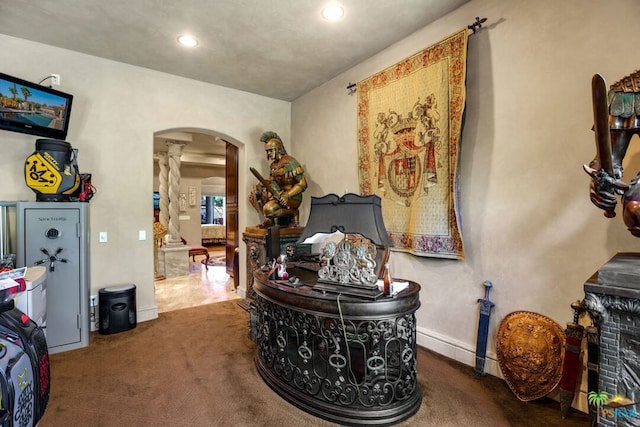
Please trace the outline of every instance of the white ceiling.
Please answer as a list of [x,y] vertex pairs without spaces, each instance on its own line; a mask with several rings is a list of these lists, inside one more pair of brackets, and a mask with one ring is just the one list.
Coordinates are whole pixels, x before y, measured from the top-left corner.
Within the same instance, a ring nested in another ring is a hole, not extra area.
[[200,133],[182,132],[172,132],[154,136],[154,153],[168,151],[168,142],[173,141],[182,142],[186,144],[183,148],[181,158],[181,171],[183,176],[195,178],[221,177],[224,182],[225,170],[225,160],[226,142],[214,136]]
[[[330,0],[38,0],[0,0],[0,33],[126,63],[287,101],[297,98],[469,1],[465,0],[335,0],[345,7],[345,16],[338,22],[327,22],[320,15],[321,10]],[[198,47],[187,50],[177,44],[176,39],[181,33],[191,33],[201,41]]]
[[[327,22],[320,15],[321,9],[332,1],[324,0],[105,0],[0,0],[0,33],[121,62],[287,101],[292,101],[462,5],[470,0],[337,0],[345,9],[345,16],[338,22]],[[216,163],[224,154],[224,144],[211,136],[194,134],[183,152],[182,165],[193,165],[194,174],[224,173]],[[197,37],[201,43],[195,48],[187,49],[178,45],[177,36],[186,32]],[[166,139],[156,137],[154,151],[166,151]]]

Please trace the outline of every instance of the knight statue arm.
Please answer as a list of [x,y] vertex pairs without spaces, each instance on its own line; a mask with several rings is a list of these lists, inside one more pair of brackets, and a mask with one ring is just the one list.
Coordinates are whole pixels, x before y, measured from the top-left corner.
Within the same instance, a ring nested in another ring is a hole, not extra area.
[[307,182],[302,168],[297,161],[293,160],[290,165],[291,167],[289,171],[285,171],[285,174],[289,175],[292,183],[291,187],[284,191],[280,192],[278,196],[274,196],[282,206],[289,207],[289,201],[298,199],[301,200],[302,194],[307,188]]

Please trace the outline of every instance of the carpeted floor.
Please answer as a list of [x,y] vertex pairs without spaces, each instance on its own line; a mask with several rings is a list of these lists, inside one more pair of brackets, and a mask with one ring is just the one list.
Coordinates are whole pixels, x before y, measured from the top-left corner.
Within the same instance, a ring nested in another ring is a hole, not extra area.
[[[254,362],[256,346],[248,337],[248,313],[238,306],[237,301],[229,301],[163,313],[156,320],[139,323],[135,329],[112,335],[92,333],[89,347],[51,355],[51,398],[39,427],[80,426],[191,426],[288,426],[328,426],[332,424],[307,414],[282,399],[263,382],[256,370]],[[407,426],[589,426],[587,414],[574,412],[565,420],[561,419],[559,404],[549,399],[521,403],[500,379],[488,376],[480,378],[474,375],[472,368],[420,348],[418,352],[418,377],[423,393],[422,405],[416,415],[397,425]]]

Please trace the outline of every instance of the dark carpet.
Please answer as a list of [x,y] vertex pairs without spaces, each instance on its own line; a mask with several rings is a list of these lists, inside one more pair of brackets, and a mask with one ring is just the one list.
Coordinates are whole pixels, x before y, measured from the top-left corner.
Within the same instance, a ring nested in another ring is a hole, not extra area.
[[[248,337],[248,313],[234,301],[229,301],[160,314],[156,320],[139,323],[135,329],[112,335],[92,333],[89,347],[51,355],[51,393],[49,405],[40,423],[39,427],[80,426],[264,426],[293,427],[335,425],[303,412],[282,399],[265,384],[257,372],[254,361],[256,346]],[[561,419],[559,404],[548,398],[522,403],[511,392],[504,381],[491,376],[476,377],[472,368],[436,354],[423,348],[418,349],[418,377],[423,393],[422,406],[414,417],[397,424],[401,426],[589,426],[587,414],[572,412],[566,420]]]

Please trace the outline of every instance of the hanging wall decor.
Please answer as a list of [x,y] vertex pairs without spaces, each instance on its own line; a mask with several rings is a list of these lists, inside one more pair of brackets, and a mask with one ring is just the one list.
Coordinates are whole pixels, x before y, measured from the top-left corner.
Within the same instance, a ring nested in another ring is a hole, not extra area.
[[357,140],[360,191],[362,195],[376,194],[381,197],[383,217],[395,250],[407,252],[420,256],[460,259],[464,259],[464,250],[460,228],[458,182],[459,150],[466,95],[465,80],[468,31],[464,29],[386,69],[358,83]]
[[192,186],[191,185],[188,189],[189,206],[196,206],[197,202],[197,192],[196,187]]

